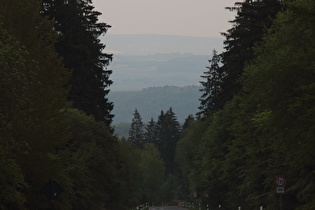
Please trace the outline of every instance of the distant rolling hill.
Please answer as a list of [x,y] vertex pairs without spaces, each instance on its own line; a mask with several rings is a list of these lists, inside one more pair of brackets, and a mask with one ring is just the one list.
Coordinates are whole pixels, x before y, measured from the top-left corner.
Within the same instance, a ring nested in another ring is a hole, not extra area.
[[116,115],[113,120],[113,124],[126,123],[130,123],[133,117],[134,110],[137,109],[141,115],[143,123],[149,122],[152,117],[156,121],[158,116],[162,110],[167,111],[171,106],[175,113],[179,122],[183,122],[189,114],[195,115],[197,111],[198,113],[199,99],[201,94],[199,90],[201,86],[187,86],[183,87],[169,86],[162,87],[156,87],[146,88],[140,91],[116,91],[110,92],[109,99],[111,101],[114,103],[114,108],[112,113]]
[[199,85],[200,77],[206,69],[210,55],[200,55],[173,53],[169,53],[167,54],[143,55],[114,55],[114,59],[109,68],[113,70],[111,78],[115,83],[110,87],[112,91],[130,90],[140,90],[144,88],[155,86],[172,86]]
[[113,60],[107,68],[113,71],[111,78],[115,83],[109,88],[113,91],[132,90],[140,90],[144,88],[155,86],[174,86],[199,85],[200,77],[206,69],[206,65],[210,65],[208,61],[212,55],[212,50],[215,49],[219,52],[223,49],[223,38],[213,37],[196,37],[165,35],[105,35],[101,41],[106,44],[105,51],[114,53]]
[[215,49],[220,53],[223,48],[223,38],[203,37],[193,37],[166,35],[105,35],[101,41],[106,44],[105,52],[114,53],[113,60],[107,68],[113,70],[113,72],[110,78],[114,83],[110,87],[109,100],[114,103],[113,113],[115,116],[113,120],[113,124],[116,128],[116,134],[122,135],[126,136],[132,119],[135,108],[137,108],[141,115],[144,123],[146,123],[152,118],[156,121],[161,110],[165,111],[172,107],[177,116],[178,121],[182,123],[189,114],[194,114],[198,112],[199,100],[201,94],[199,90],[200,81],[202,80],[200,76],[207,70],[208,61],[212,55],[212,50]]

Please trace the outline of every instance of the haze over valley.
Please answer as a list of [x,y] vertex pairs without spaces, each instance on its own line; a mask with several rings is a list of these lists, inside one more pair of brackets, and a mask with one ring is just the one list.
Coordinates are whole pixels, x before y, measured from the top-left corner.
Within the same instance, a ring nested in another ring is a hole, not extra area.
[[106,43],[106,52],[113,53],[113,60],[108,68],[114,71],[110,78],[115,82],[111,87],[111,91],[140,90],[147,87],[176,86],[199,85],[200,77],[206,69],[209,63],[208,60],[212,55],[212,50],[222,51],[223,45],[223,38],[201,37],[178,36],[172,35],[107,35],[101,40]]
[[201,75],[206,71],[213,48],[222,52],[223,38],[182,36],[170,35],[106,35],[102,41],[107,43],[106,52],[113,53],[113,60],[108,68],[114,71],[111,76],[113,83],[108,99],[114,103],[114,107],[112,112],[115,116],[113,119],[113,124],[130,123],[135,109],[137,108],[141,115],[144,122],[148,122],[152,118],[156,119],[160,111],[173,107],[179,121],[183,123],[186,117],[190,114],[194,115],[198,111]]

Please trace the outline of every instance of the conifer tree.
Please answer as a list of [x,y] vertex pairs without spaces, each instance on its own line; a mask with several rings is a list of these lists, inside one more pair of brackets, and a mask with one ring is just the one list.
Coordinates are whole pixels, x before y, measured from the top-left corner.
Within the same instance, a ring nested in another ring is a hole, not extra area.
[[130,130],[129,129],[128,141],[129,141],[134,145],[139,148],[143,147],[144,141],[144,133],[143,129],[144,127],[141,116],[137,109],[135,109],[133,116],[133,117]]
[[156,123],[153,119],[152,117],[151,119],[145,127],[144,140],[145,143],[155,143],[157,139],[156,124]]
[[223,66],[220,67],[222,72],[226,75],[223,79],[220,93],[215,102],[215,106],[220,109],[227,101],[231,100],[233,96],[239,92],[242,88],[239,79],[246,63],[251,61],[256,57],[252,48],[262,40],[262,37],[270,27],[274,18],[281,8],[280,0],[244,0],[244,2],[237,2],[234,7],[227,7],[228,10],[233,11],[237,11],[237,15],[233,21],[230,21],[234,26],[226,32],[221,34],[227,39],[224,42],[225,50],[222,54],[222,60]]
[[163,126],[165,115],[164,111],[162,110],[161,109],[160,116],[159,114],[158,119],[155,126],[156,127],[157,137],[155,143],[154,141],[155,145],[159,148],[160,151],[161,145],[161,139],[164,139],[164,134],[166,133],[162,132]]
[[193,115],[189,114],[191,115],[187,115],[189,116],[186,118],[184,123],[182,127],[182,131],[188,128],[190,127],[188,126],[190,126],[193,121],[194,123],[195,117],[194,119]]
[[103,121],[109,126],[112,121],[113,116],[111,113],[113,106],[108,100],[107,96],[109,92],[108,88],[113,82],[108,78],[112,72],[107,67],[113,56],[102,52],[106,46],[100,42],[99,37],[103,34],[105,34],[110,26],[105,23],[98,23],[98,17],[102,13],[95,11],[91,0],[70,0],[66,1],[62,0],[43,0],[42,14],[55,21],[55,28],[58,32],[59,36],[56,45],[56,49],[58,53],[63,59],[64,66],[72,71],[72,75],[69,82],[70,89],[69,98],[73,103],[74,107],[84,111],[86,114],[95,116],[96,120]]
[[243,90],[241,95],[235,97],[225,105],[223,109],[207,119],[208,121],[196,121],[205,125],[205,131],[191,129],[180,141],[178,145],[178,153],[182,163],[184,163],[183,171],[189,181],[190,187],[201,192],[207,189],[213,206],[220,204],[227,209],[233,209],[237,205],[252,209],[262,206],[267,209],[279,209],[279,197],[275,195],[274,177],[282,173],[288,180],[282,202],[284,209],[315,209],[314,184],[314,129],[315,77],[314,66],[315,26],[314,10],[315,1],[309,0],[285,1],[286,10],[278,15],[267,35],[263,39],[262,45],[255,48],[256,57],[250,64],[245,67],[242,77]]
[[157,130],[158,138],[157,145],[161,154],[161,156],[165,163],[166,173],[166,175],[173,174],[174,174],[175,170],[175,155],[176,145],[180,137],[180,134],[181,130],[179,122],[177,120],[176,116],[171,107],[170,108],[165,114],[164,114],[163,110],[158,118],[157,125]]
[[222,80],[224,75],[223,74],[222,70],[220,68],[220,63],[221,59],[220,55],[218,55],[216,50],[213,50],[213,55],[211,59],[210,61],[209,59],[210,66],[207,66],[208,71],[203,73],[205,74],[200,77],[202,78],[206,80],[207,81],[202,81],[200,82],[203,87],[203,88],[199,90],[202,92],[201,98],[199,99],[200,101],[200,107],[199,105],[200,112],[197,113],[198,117],[201,118],[205,117],[215,112],[218,108],[216,103],[215,102],[221,91]]

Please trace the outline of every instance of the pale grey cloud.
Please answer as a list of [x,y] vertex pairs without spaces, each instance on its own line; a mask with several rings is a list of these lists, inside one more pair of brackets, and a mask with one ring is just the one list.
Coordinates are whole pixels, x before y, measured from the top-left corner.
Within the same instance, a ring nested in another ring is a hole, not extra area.
[[234,19],[235,14],[234,13],[224,9],[224,7],[233,5],[236,0],[94,0],[93,3],[96,11],[102,12],[101,21],[112,25],[112,27],[107,34],[165,34],[172,35],[195,36],[220,37],[220,32],[224,32],[231,26],[227,21]]

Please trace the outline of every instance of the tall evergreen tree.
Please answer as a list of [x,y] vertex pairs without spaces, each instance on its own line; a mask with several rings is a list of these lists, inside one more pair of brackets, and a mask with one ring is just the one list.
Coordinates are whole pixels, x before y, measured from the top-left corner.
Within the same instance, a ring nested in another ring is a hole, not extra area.
[[[184,166],[183,171],[187,176],[191,187],[200,186],[201,190],[207,189],[211,198],[209,205],[217,206],[222,203],[225,209],[232,209],[237,205],[250,209],[256,209],[262,206],[267,209],[279,209],[279,197],[275,193],[274,178],[280,174],[286,177],[288,181],[282,203],[284,209],[315,209],[314,172],[314,138],[315,132],[314,115],[315,91],[314,32],[315,23],[314,8],[315,2],[311,0],[286,1],[286,11],[279,13],[272,27],[264,38],[261,46],[254,48],[257,56],[250,64],[245,67],[242,77],[243,92],[241,96],[234,97],[224,108],[213,116],[208,118],[211,122],[202,135],[200,130],[194,131],[193,127],[178,144],[178,153]],[[196,151],[192,150],[197,143]]]
[[206,80],[200,82],[203,87],[203,88],[199,90],[204,94],[201,95],[200,102],[200,107],[199,105],[200,112],[197,113],[198,117],[201,118],[205,117],[215,112],[218,108],[216,103],[215,102],[221,91],[222,80],[224,76],[222,71],[220,68],[220,63],[221,59],[220,55],[218,55],[216,50],[213,50],[213,54],[211,60],[209,60],[210,66],[207,66],[208,71],[203,73],[205,74],[200,77]]
[[156,124],[156,123],[153,119],[152,117],[151,119],[145,127],[144,140],[145,143],[155,143],[157,139]]
[[165,114],[161,110],[161,114],[158,118],[157,124],[157,128],[158,138],[157,145],[161,154],[161,156],[165,163],[165,168],[166,175],[173,174],[174,174],[175,170],[175,155],[176,145],[180,137],[181,128],[179,122],[178,122],[175,114],[172,109],[171,107]]
[[159,149],[160,151],[161,143],[162,145],[161,140],[162,139],[166,138],[164,136],[165,133],[160,131],[164,128],[162,126],[164,122],[165,114],[163,110],[161,110],[160,115],[159,114],[158,119],[155,126],[156,127],[157,137],[155,142],[154,143]]
[[133,117],[130,130],[129,129],[128,141],[129,141],[134,145],[139,148],[143,147],[144,141],[144,133],[143,129],[144,127],[141,116],[137,109],[135,109],[133,116]]
[[223,79],[220,96],[217,98],[215,102],[217,108],[222,108],[225,103],[241,90],[241,84],[238,82],[246,63],[252,61],[255,57],[253,47],[259,43],[266,32],[266,29],[270,27],[274,18],[281,8],[280,0],[244,0],[244,2],[237,2],[234,7],[228,7],[227,9],[231,11],[237,11],[237,15],[233,21],[230,21],[234,26],[226,32],[221,34],[227,39],[224,42],[225,46],[225,50],[222,54],[222,61],[223,65],[220,70],[226,75]]
[[[296,0],[285,2],[286,10],[278,15],[270,32],[264,39],[263,45],[256,50],[258,55],[253,63],[245,68],[244,79],[244,88],[247,92],[246,99],[247,107],[253,107],[252,103],[259,104],[253,114],[251,120],[259,129],[255,128],[255,132],[260,131],[259,136],[255,133],[250,136],[258,136],[257,140],[259,140],[255,145],[264,145],[266,146],[258,148],[262,151],[256,150],[260,154],[266,150],[272,151],[270,159],[274,160],[270,166],[268,161],[267,169],[265,175],[270,184],[275,174],[279,174],[284,172],[289,181],[286,187],[286,194],[283,207],[285,209],[315,209],[315,189],[314,191],[315,176],[314,172],[315,168],[314,157],[315,159],[315,111],[314,107],[315,101],[315,63],[314,59],[315,55],[315,42],[314,38],[315,34],[315,2],[311,0]],[[275,208],[272,204],[272,200],[266,192],[268,207]],[[255,177],[251,177],[251,180],[247,181],[252,183]],[[267,183],[264,188],[270,189]],[[252,175],[250,170],[244,177],[248,174]]]
[[72,73],[69,84],[70,88],[69,98],[73,103],[74,107],[84,111],[87,115],[93,115],[98,120],[103,121],[109,126],[112,121],[113,116],[111,113],[113,105],[107,98],[109,91],[108,87],[113,83],[109,78],[112,71],[106,69],[113,56],[102,52],[106,46],[100,42],[99,37],[106,32],[110,26],[105,23],[98,23],[98,16],[102,14],[94,10],[91,0],[70,0],[66,1],[62,0],[43,0],[43,5],[42,14],[49,17],[51,19],[55,20],[55,28],[59,33],[58,41],[56,45],[56,49],[59,55],[63,58],[63,62],[66,68],[70,69]]

